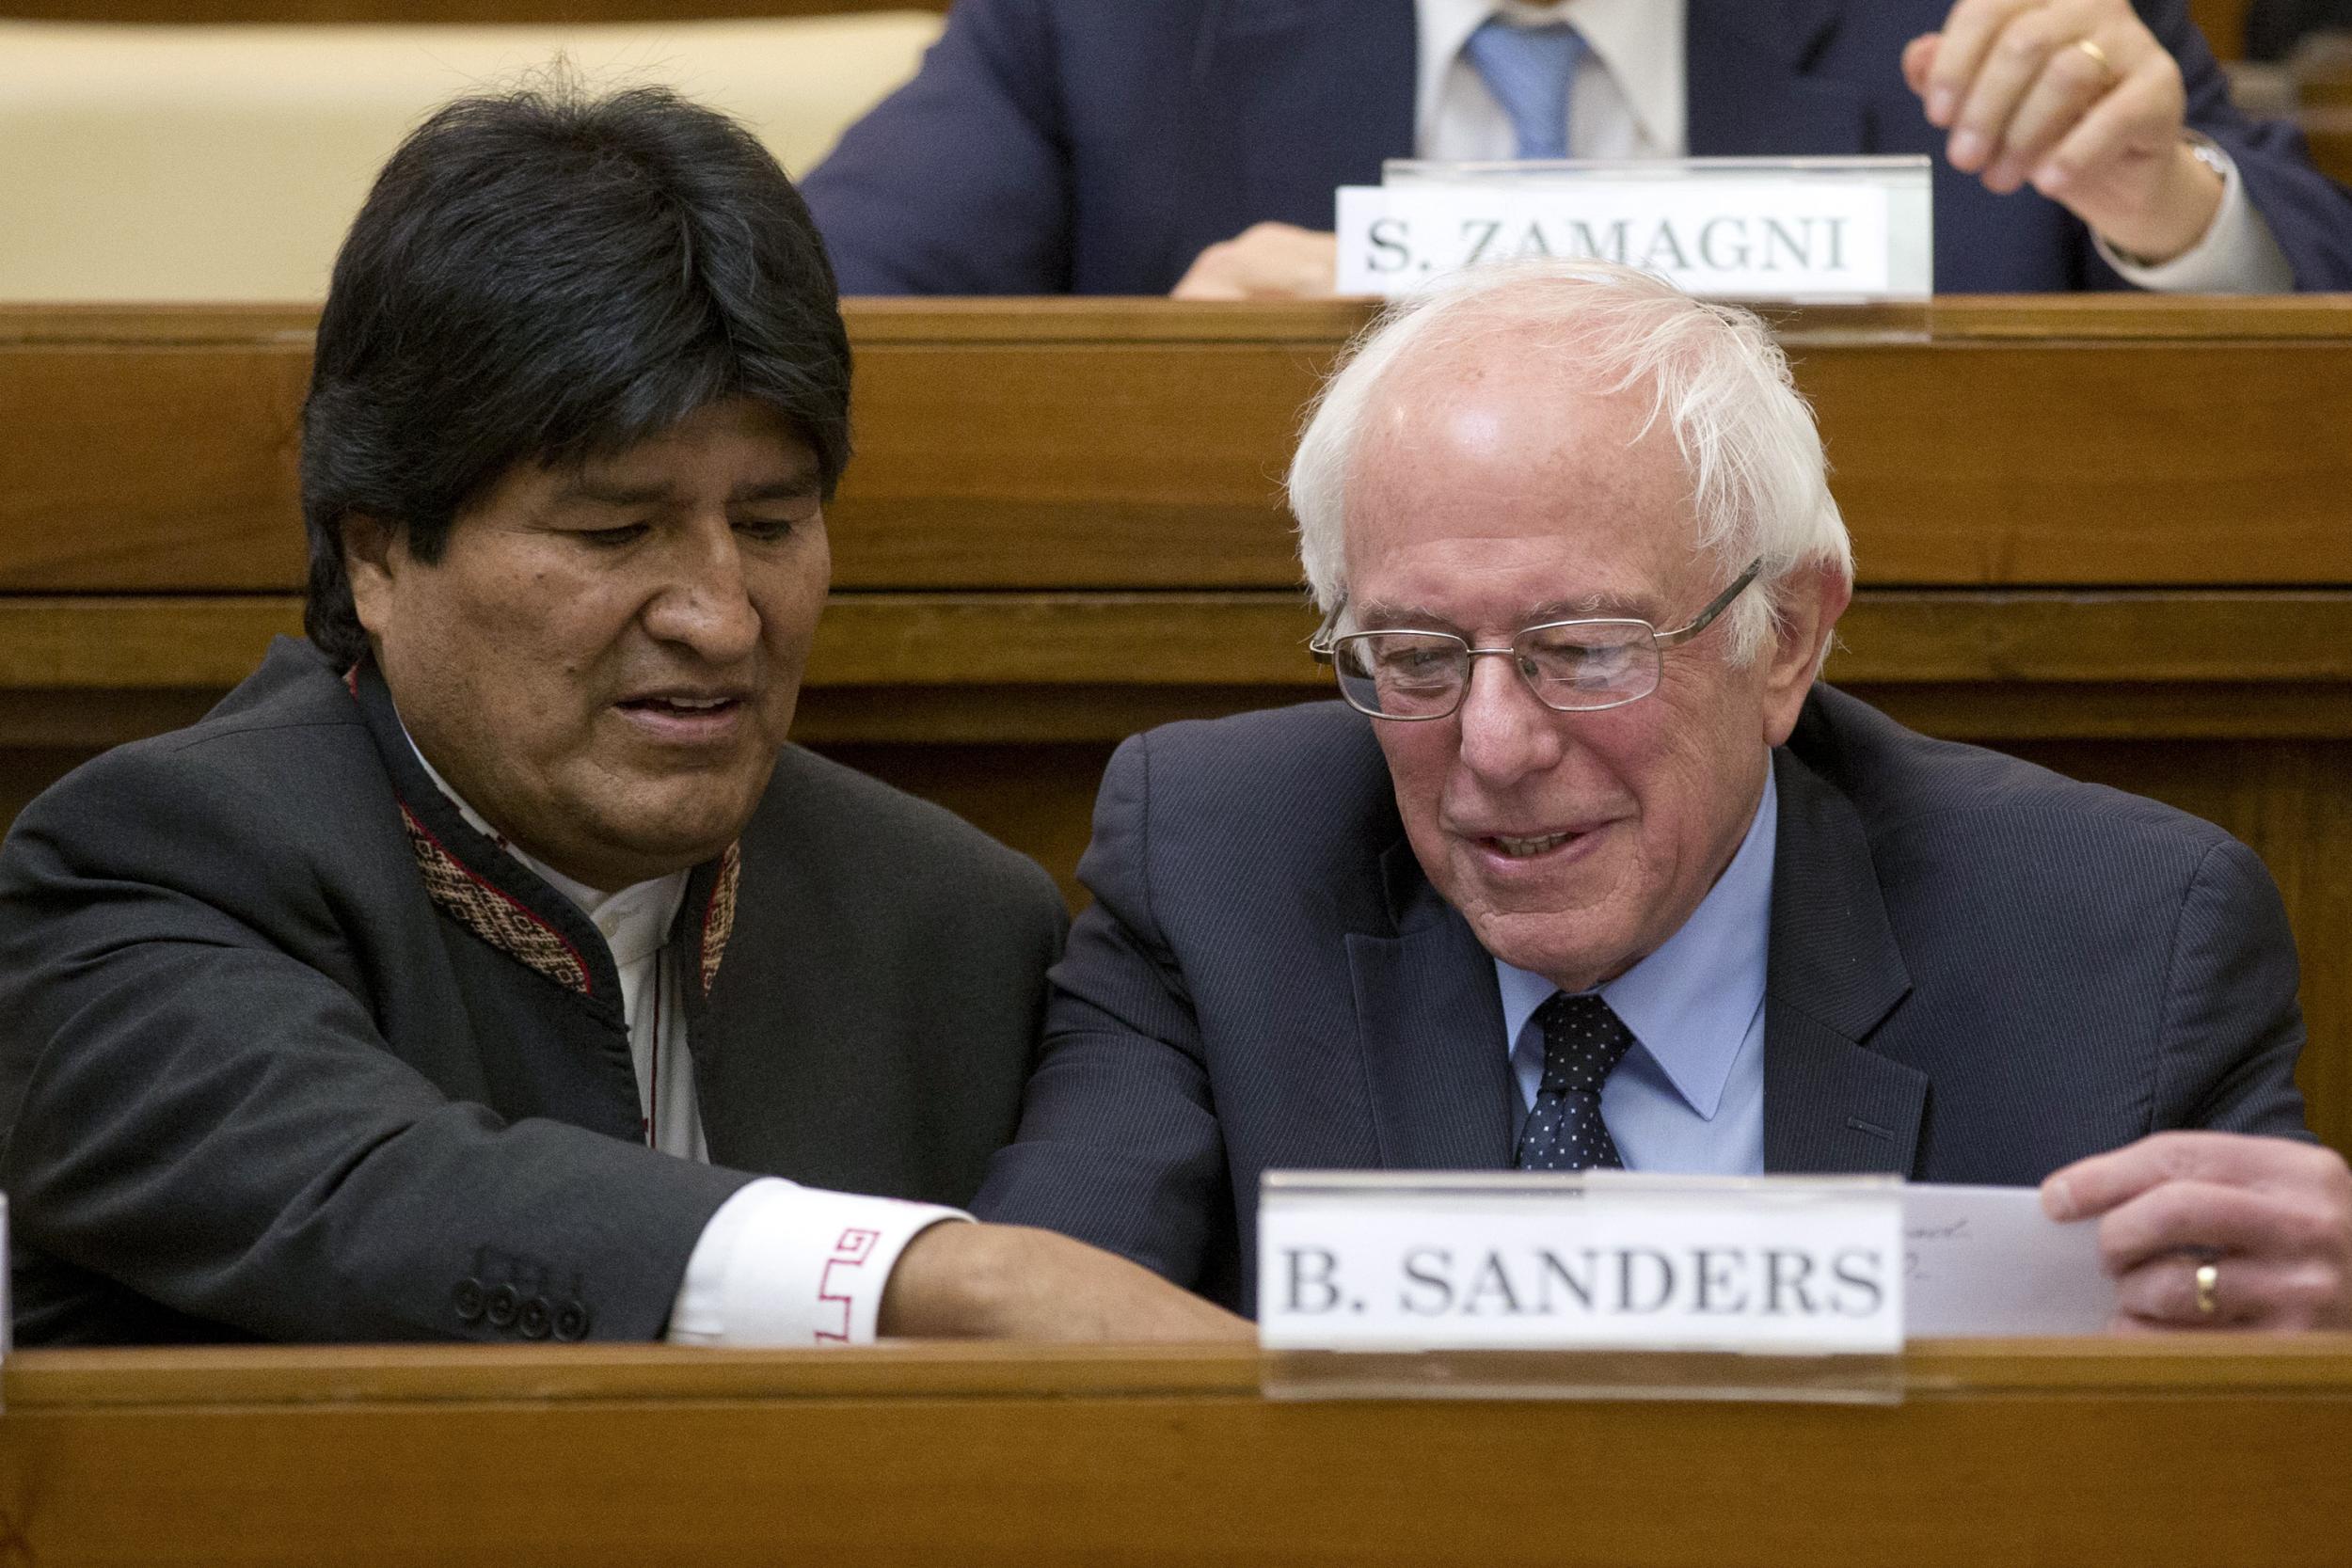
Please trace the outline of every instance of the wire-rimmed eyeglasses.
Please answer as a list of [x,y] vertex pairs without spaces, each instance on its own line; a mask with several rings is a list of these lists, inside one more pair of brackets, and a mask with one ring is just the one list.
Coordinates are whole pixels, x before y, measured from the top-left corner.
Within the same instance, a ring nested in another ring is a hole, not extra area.
[[1692,640],[1716,620],[1760,574],[1760,556],[1690,622],[1671,631],[1660,631],[1647,621],[1629,618],[1568,619],[1525,627],[1504,646],[1479,648],[1453,633],[1407,628],[1377,629],[1334,636],[1331,631],[1347,607],[1343,598],[1310,641],[1311,654],[1335,669],[1343,697],[1355,708],[1375,718],[1407,721],[1442,719],[1457,711],[1467,692],[1473,659],[1482,657],[1506,657],[1540,703],[1559,712],[1595,711],[1620,706],[1648,696],[1660,685],[1663,651]]

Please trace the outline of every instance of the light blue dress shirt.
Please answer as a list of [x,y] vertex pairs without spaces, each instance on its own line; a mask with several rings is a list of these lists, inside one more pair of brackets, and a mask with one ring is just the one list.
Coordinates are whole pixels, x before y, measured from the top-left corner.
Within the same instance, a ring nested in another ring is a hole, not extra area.
[[[1756,814],[1732,861],[1689,920],[1655,951],[1597,990],[1634,1036],[1635,1042],[1602,1087],[1601,1107],[1604,1119],[1629,1169],[1751,1176],[1763,1173],[1764,1005],[1776,832],[1776,787],[1769,768]],[[1520,1094],[1513,1109],[1514,1141],[1540,1084],[1544,1043],[1531,1017],[1557,990],[1550,981],[1496,959],[1509,1054]]]

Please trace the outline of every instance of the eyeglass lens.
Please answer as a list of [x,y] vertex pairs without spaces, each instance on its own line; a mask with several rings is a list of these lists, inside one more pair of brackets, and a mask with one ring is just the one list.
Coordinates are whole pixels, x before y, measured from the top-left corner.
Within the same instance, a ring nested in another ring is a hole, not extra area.
[[[1591,710],[1621,705],[1646,695],[1659,684],[1660,657],[1652,628],[1641,622],[1593,621],[1527,628],[1513,639],[1508,655],[1518,674],[1545,705],[1563,711]],[[1336,640],[1332,656],[1343,697],[1360,711],[1384,718],[1436,718],[1452,712],[1463,701],[1474,655],[1467,641],[1448,634],[1399,631],[1355,633]]]

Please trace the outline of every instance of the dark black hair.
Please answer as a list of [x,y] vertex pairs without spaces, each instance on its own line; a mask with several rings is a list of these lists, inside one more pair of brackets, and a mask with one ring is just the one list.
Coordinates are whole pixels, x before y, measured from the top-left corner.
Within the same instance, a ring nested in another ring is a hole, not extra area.
[[457,515],[516,463],[553,465],[617,452],[718,400],[748,396],[779,411],[815,452],[827,498],[849,456],[850,353],[832,270],[803,201],[760,142],[732,119],[656,87],[598,98],[560,78],[545,87],[452,103],[407,137],[380,173],[338,257],[320,325],[302,431],[301,496],[310,554],[305,628],[340,668],[367,652],[342,558],[342,523],[355,513],[401,532],[418,560],[437,562]]

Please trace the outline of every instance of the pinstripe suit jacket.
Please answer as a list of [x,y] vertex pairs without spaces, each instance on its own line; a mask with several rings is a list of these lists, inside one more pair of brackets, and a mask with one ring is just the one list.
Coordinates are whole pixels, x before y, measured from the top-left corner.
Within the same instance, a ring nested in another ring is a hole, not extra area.
[[[1993,752],[1925,738],[1824,686],[1774,761],[1779,798],[1765,1030],[1765,1163],[1772,1172],[1891,1172],[1943,1182],[2032,1183],[2060,1164],[2159,1129],[2196,1126],[2299,1135],[2304,1124],[2293,1071],[2303,1039],[2293,941],[2276,888],[2253,853],[2218,829],[2153,801],[2073,781]],[[1047,1226],[1107,1247],[1245,1311],[1252,1307],[1259,1176],[1268,1168],[1502,1168],[1510,1163],[1510,1084],[1494,970],[1465,920],[1433,891],[1406,840],[1370,721],[1332,703],[1160,728],[1122,745],[1105,777],[1081,876],[1095,895],[1052,978],[1045,1054],[1028,1087],[1019,1138],[993,1160],[977,1206],[985,1218]]]

